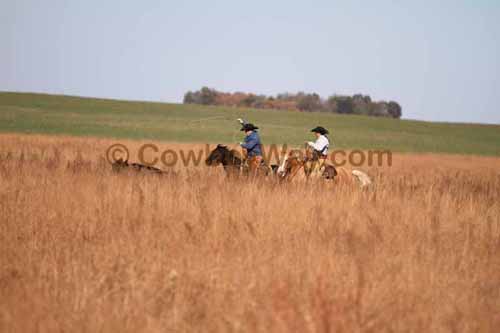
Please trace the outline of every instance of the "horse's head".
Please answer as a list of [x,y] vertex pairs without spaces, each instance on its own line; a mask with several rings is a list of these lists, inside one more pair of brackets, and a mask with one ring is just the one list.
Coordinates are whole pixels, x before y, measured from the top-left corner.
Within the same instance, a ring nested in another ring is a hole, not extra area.
[[277,172],[280,177],[285,177],[298,167],[302,166],[302,162],[300,157],[297,153],[296,151],[291,151],[283,157],[281,162],[278,168]]
[[206,157],[205,164],[208,166],[215,166],[220,164],[223,162],[229,151],[229,149],[224,145],[218,144],[216,148],[211,152],[207,158]]
[[289,156],[289,154],[284,153],[282,157],[281,158],[277,172],[278,176],[283,177],[286,175],[286,171],[287,163]]

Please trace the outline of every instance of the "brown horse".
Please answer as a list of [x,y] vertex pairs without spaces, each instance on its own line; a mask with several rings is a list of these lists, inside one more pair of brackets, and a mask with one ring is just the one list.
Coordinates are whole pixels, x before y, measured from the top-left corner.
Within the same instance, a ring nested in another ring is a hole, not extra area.
[[226,145],[218,144],[216,148],[212,151],[206,159],[204,163],[208,166],[215,166],[222,165],[224,169],[228,175],[238,175],[242,173],[243,167],[243,160],[240,155],[236,150],[229,150]]
[[219,144],[209,155],[205,161],[207,166],[213,166],[222,165],[228,175],[247,175],[251,174],[256,175],[269,175],[279,168],[277,165],[268,166],[263,163],[258,164],[252,163],[251,159],[246,159],[237,151],[233,149],[231,150],[225,145]]
[[112,170],[115,172],[129,171],[133,171],[139,173],[149,174],[162,175],[172,175],[173,173],[168,171],[164,171],[155,167],[147,165],[136,163],[129,163],[128,160],[124,160],[121,158],[116,161],[112,163]]
[[[292,182],[293,181],[305,181],[313,178],[310,168],[310,164],[311,160],[307,157],[303,159],[296,152],[292,151],[285,155],[281,162],[277,172],[281,179]],[[369,176],[364,172],[357,170],[352,170],[341,167],[336,167],[332,165],[325,165],[323,170],[320,175],[322,179],[332,180],[336,183],[357,183],[361,187],[365,187],[371,184],[372,182]]]

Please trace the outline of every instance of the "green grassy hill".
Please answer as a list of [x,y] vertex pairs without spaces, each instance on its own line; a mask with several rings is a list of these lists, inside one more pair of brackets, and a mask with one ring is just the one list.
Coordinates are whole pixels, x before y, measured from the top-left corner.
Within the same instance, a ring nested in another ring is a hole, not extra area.
[[500,126],[488,125],[439,123],[320,113],[307,113],[287,111],[259,110],[143,102],[132,102],[61,96],[20,93],[0,93],[0,132],[23,133],[58,134],[185,142],[229,143],[241,141],[242,136],[236,119],[242,117],[259,126],[264,143],[286,143],[296,145],[312,138],[308,130],[317,125],[322,125],[330,130],[335,146],[339,148],[386,149],[403,152],[441,152],[463,154],[500,155]]

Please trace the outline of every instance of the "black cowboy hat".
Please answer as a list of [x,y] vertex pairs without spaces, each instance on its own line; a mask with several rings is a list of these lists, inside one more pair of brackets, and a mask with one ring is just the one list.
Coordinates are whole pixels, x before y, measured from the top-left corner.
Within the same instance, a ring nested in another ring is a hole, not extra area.
[[327,130],[324,128],[320,126],[314,128],[310,131],[313,132],[318,133],[322,135],[329,134],[328,130]]
[[241,129],[241,131],[252,131],[258,129],[258,127],[250,123],[246,124],[245,123]]

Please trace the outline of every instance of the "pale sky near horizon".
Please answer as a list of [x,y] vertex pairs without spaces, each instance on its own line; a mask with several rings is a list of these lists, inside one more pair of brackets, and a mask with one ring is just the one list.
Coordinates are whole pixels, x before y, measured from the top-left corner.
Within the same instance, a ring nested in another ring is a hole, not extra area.
[[452,1],[283,1],[151,1],[0,0],[0,91],[25,91],[123,99],[181,102],[185,92],[207,86],[224,91],[241,91],[268,94],[303,91],[316,92],[325,97],[332,94],[370,94],[374,100],[396,100],[403,106],[403,118],[438,121],[500,123],[500,31],[500,0]]

